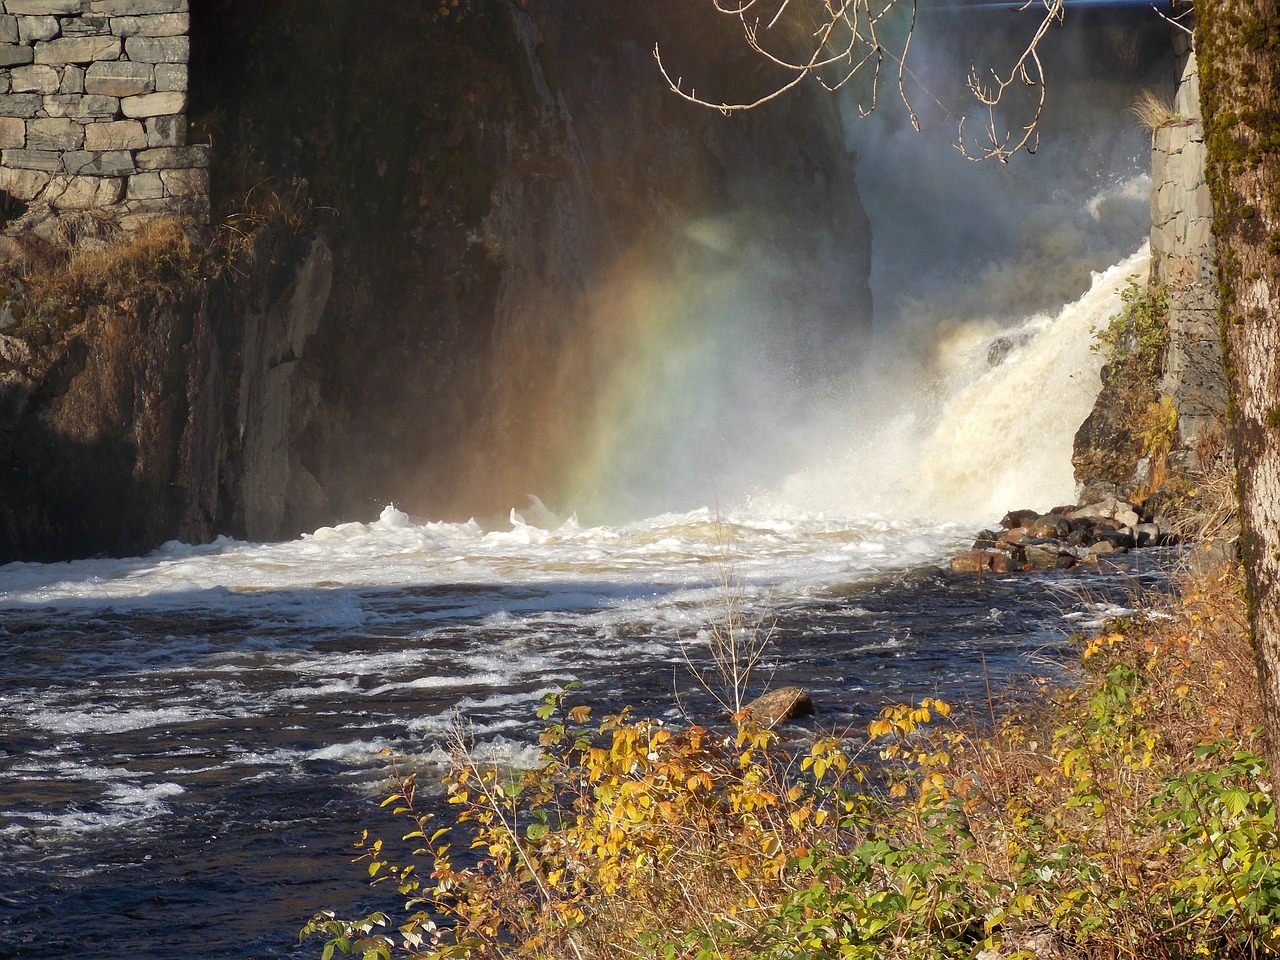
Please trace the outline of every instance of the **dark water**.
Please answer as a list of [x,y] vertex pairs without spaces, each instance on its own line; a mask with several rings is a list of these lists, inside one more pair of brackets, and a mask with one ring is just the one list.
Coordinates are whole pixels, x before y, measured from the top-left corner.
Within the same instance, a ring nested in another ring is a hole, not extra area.
[[[139,607],[116,603],[0,608],[0,957],[259,958],[319,955],[319,942],[297,945],[297,929],[319,908],[351,913],[394,904],[374,900],[349,855],[358,828],[388,823],[376,806],[385,773],[383,747],[432,765],[455,712],[473,724],[479,747],[502,759],[532,756],[533,710],[542,694],[574,678],[586,684],[580,699],[604,709],[630,702],[641,714],[673,715],[677,698],[692,716],[714,717],[716,704],[690,680],[686,654],[699,663],[701,647],[680,644],[677,618],[646,615],[669,591],[658,581],[640,587],[573,578],[564,582],[471,584],[465,587],[293,589],[259,595],[247,611],[197,594]],[[936,695],[986,711],[988,690],[1017,692],[1027,676],[1053,673],[1069,632],[1140,586],[1160,582],[1170,558],[1153,552],[1106,573],[1060,573],[980,582],[927,568],[771,596],[767,609],[776,622],[765,668],[774,685],[794,683],[812,692],[818,711],[814,726],[861,728],[885,703]],[[625,617],[614,614],[620,595],[629,603]]]

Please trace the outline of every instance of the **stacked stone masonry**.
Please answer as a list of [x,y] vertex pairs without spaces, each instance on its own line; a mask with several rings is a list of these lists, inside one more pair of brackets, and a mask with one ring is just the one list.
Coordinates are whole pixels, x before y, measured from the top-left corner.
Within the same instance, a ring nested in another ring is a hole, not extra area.
[[0,0],[0,190],[34,215],[94,209],[111,209],[126,227],[159,215],[180,215],[207,221],[209,203],[208,146],[187,144],[187,108],[189,40],[188,0]]
[[1175,118],[1157,128],[1153,139],[1151,248],[1153,279],[1168,286],[1170,305],[1170,340],[1161,392],[1175,400],[1186,465],[1195,467],[1197,442],[1217,423],[1226,407],[1226,386],[1220,347],[1211,200],[1205,174],[1205,141],[1200,114],[1198,73],[1195,57],[1184,33],[1175,30],[1175,45],[1181,69],[1174,107]]

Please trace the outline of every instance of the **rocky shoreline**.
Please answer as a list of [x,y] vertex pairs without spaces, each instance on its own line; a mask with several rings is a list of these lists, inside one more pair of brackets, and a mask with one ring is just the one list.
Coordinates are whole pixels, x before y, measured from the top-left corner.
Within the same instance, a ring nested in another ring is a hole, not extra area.
[[949,566],[952,572],[1009,574],[1056,569],[1069,569],[1081,564],[1097,563],[1103,557],[1126,553],[1131,549],[1175,544],[1179,540],[1168,521],[1120,498],[1109,497],[1095,503],[1055,507],[1047,513],[1024,509],[1011,511],[1002,519],[1000,530],[983,530],[977,536],[971,550],[952,559]]

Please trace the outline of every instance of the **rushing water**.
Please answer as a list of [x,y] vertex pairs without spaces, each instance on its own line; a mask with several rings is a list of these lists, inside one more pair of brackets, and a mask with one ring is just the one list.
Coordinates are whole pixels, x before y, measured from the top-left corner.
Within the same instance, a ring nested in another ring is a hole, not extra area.
[[[1116,310],[1123,280],[1146,264],[1141,252],[1098,277],[1090,293],[1058,314],[1034,317],[1016,331],[987,331],[955,346],[939,395],[925,403],[845,416],[836,442],[776,490],[724,508],[658,516],[621,526],[585,527],[530,500],[502,524],[447,524],[412,518],[388,505],[375,521],[322,529],[288,544],[170,544],[146,558],[0,566],[0,957],[263,958],[316,953],[315,944],[296,945],[296,929],[317,909],[351,911],[375,905],[349,850],[359,826],[384,824],[377,806],[389,750],[428,772],[445,762],[445,738],[460,717],[483,755],[514,764],[536,760],[534,709],[544,694],[579,679],[584,701],[609,709],[628,702],[644,715],[716,717],[716,703],[690,676],[704,662],[708,630],[732,596],[772,635],[757,685],[795,683],[812,692],[818,727],[857,730],[884,704],[936,694],[985,711],[989,690],[1017,689],[1018,678],[1051,672],[1068,632],[1123,598],[1129,585],[1162,575],[1148,556],[1115,568],[981,581],[946,573],[944,560],[1010,506],[1050,506],[1070,498],[1069,437],[1095,392],[1099,358],[1088,350],[1089,330]],[[1004,362],[992,367],[994,337]]]

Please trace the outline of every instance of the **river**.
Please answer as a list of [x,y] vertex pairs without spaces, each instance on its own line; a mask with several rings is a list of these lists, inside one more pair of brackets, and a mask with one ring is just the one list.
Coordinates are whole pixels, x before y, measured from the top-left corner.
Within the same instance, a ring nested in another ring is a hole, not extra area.
[[714,719],[719,708],[693,676],[706,665],[707,632],[732,602],[770,638],[753,690],[792,682],[810,691],[818,710],[810,727],[858,732],[885,704],[938,695],[985,715],[990,698],[1018,693],[1027,677],[1056,674],[1068,637],[1165,574],[1154,551],[1106,568],[982,580],[950,574],[945,560],[1011,506],[1049,507],[1071,497],[1070,433],[1088,409],[1101,360],[1088,347],[1092,329],[1117,310],[1125,279],[1146,267],[1141,251],[1096,276],[1090,292],[1057,312],[961,338],[929,402],[845,417],[842,437],[775,487],[732,503],[601,527],[554,514],[533,497],[498,522],[445,523],[411,517],[388,504],[376,518],[322,529],[288,543],[169,544],[146,557],[0,566],[0,953],[0,958],[70,955],[144,960],[317,955],[316,943],[297,945],[296,930],[318,909],[352,912],[377,906],[349,854],[359,828],[387,823],[377,807],[391,751],[430,775],[446,762],[445,738],[460,719],[481,755],[513,765],[537,760],[535,707],[545,694],[574,679],[597,712],[630,703],[641,715]]

